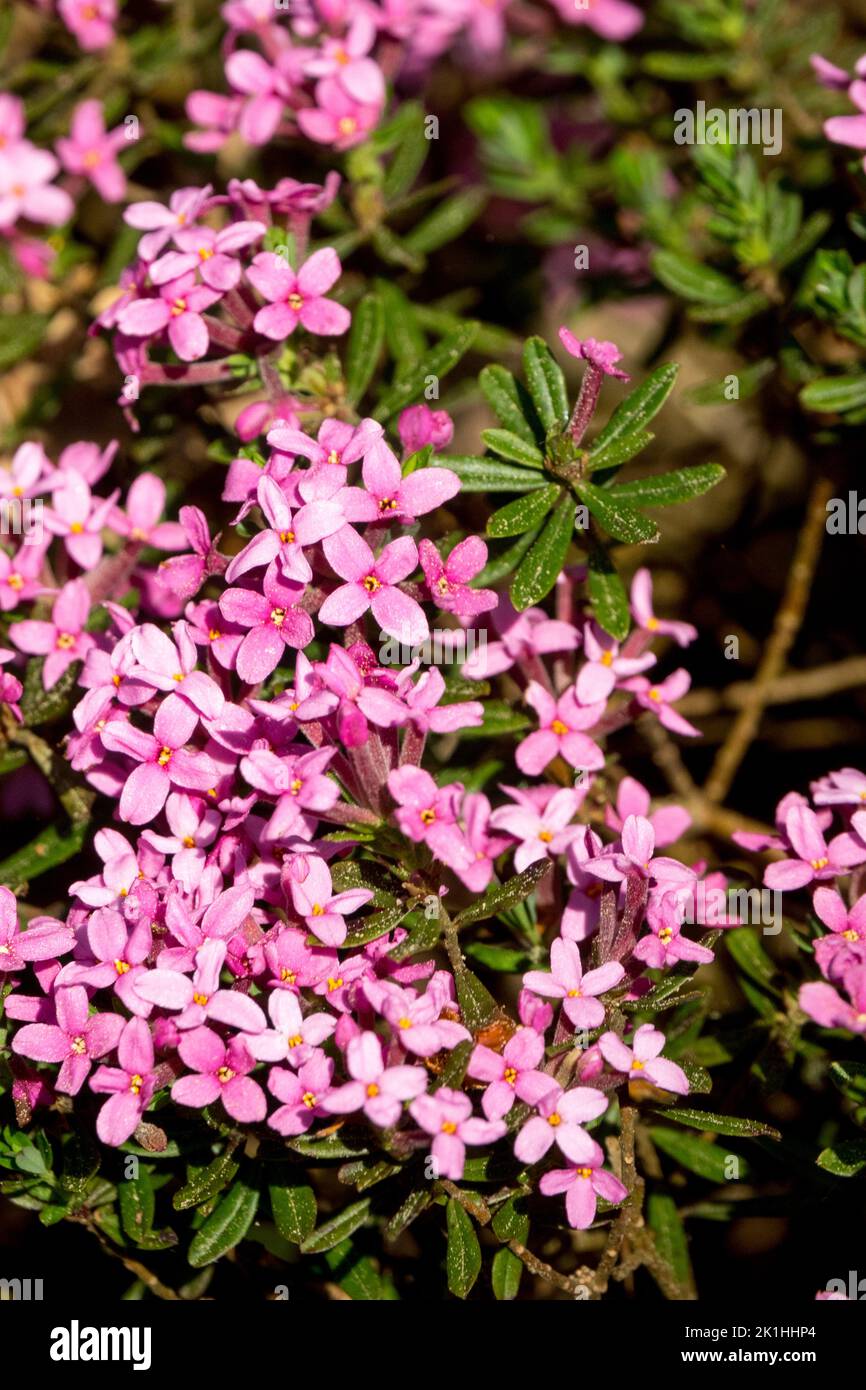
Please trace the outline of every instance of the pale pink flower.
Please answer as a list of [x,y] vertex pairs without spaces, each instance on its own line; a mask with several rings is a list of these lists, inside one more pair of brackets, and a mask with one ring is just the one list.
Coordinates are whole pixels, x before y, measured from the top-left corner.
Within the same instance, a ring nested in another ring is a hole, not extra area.
[[247,279],[269,304],[257,312],[253,325],[256,331],[275,341],[282,341],[293,333],[298,324],[314,334],[333,336],[345,333],[351,323],[351,314],[345,307],[324,296],[341,276],[341,263],[333,248],[322,248],[307,259],[296,274],[285,257],[272,252],[259,252],[247,272]]
[[86,177],[106,202],[118,202],[124,197],[126,190],[126,178],[116,156],[127,142],[125,128],[121,126],[106,133],[102,104],[96,100],[89,100],[78,104],[73,113],[69,137],[61,137],[56,144],[57,152],[65,169],[72,174]]

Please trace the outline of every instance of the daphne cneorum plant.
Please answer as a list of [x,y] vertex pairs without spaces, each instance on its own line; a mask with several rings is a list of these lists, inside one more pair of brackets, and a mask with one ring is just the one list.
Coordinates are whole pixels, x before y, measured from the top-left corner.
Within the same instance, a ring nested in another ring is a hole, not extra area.
[[[699,526],[736,484],[736,470],[679,447],[677,363],[645,348],[645,302],[673,323],[684,312],[741,362],[742,395],[773,408],[772,388],[825,447],[860,423],[857,372],[836,373],[818,328],[861,350],[862,285],[839,228],[860,236],[855,218],[812,206],[815,181],[786,148],[784,169],[766,176],[755,153],[664,146],[671,83],[770,81],[744,68],[748,36],[772,30],[772,5],[569,3],[205,3],[138,25],[135,7],[58,1],[0,30],[13,78],[0,103],[0,266],[9,314],[0,357],[27,389],[3,404],[8,465],[0,475],[0,811],[40,819],[0,864],[0,1194],[48,1226],[81,1225],[129,1271],[129,1297],[221,1298],[243,1278],[258,1298],[289,1288],[348,1299],[699,1297],[701,1224],[763,1211],[764,1185],[787,1163],[822,1200],[866,1168],[866,1066],[855,1053],[866,1027],[866,778],[850,766],[810,778],[812,801],[786,787],[775,825],[722,804],[757,728],[736,722],[702,790],[695,780],[705,692],[690,690],[704,637],[657,584],[666,526]],[[831,1098],[809,1166],[771,1101],[783,1075]],[[588,302],[562,308],[562,259],[591,227]],[[481,250],[501,240],[544,250],[544,290],[519,254],[491,280]],[[792,623],[822,516],[820,491],[801,537]],[[611,274],[618,282],[616,343],[595,334]],[[562,84],[550,98],[525,95],[519,76],[532,65]],[[824,141],[859,146],[861,117],[835,116]],[[576,138],[568,83],[591,105],[587,140]],[[849,70],[817,59],[817,77],[840,91]],[[775,665],[744,703],[758,721]],[[796,1271],[803,1298],[834,1272]],[[813,92],[797,108],[815,153]],[[713,1002],[720,978],[739,990],[734,1009]]]

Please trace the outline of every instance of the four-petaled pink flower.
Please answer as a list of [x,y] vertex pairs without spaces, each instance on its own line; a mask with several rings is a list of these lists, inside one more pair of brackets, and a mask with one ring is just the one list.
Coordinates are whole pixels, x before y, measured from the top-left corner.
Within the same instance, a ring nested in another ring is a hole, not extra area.
[[253,325],[257,333],[276,341],[282,341],[292,333],[299,323],[311,333],[328,336],[344,334],[351,323],[351,314],[344,306],[324,297],[340,277],[342,264],[333,248],[323,248],[308,258],[296,274],[284,256],[271,252],[261,252],[256,256],[247,272],[248,280],[268,303],[256,313]]
[[613,342],[601,341],[591,338],[581,341],[566,327],[560,327],[559,338],[570,355],[585,360],[593,367],[605,374],[624,380],[629,380],[629,375],[617,368],[616,363],[622,359],[622,354]]
[[525,695],[526,702],[534,709],[539,719],[540,728],[522,741],[515,754],[515,760],[521,771],[530,776],[538,776],[557,755],[561,755],[571,767],[592,771],[598,770],[604,766],[604,755],[596,743],[580,731],[595,726],[604,712],[604,701],[585,706],[579,704],[575,691],[572,687],[557,699],[536,681],[531,681]]
[[593,1088],[579,1086],[565,1091],[554,1081],[537,1103],[538,1113],[527,1120],[515,1138],[514,1155],[523,1163],[537,1163],[555,1143],[571,1162],[582,1164],[588,1162],[598,1148],[582,1125],[599,1117],[607,1110],[609,1101],[605,1094]]
[[19,931],[16,898],[8,888],[0,886],[0,972],[7,973],[22,971],[28,962],[39,962],[52,960],[70,950],[74,943],[74,932],[52,917],[39,917],[32,919],[26,932]]
[[441,610],[453,613],[460,617],[471,617],[496,608],[499,596],[492,590],[470,588],[469,583],[486,565],[488,552],[486,544],[478,537],[470,536],[459,542],[444,560],[435,545],[424,537],[419,544],[419,558],[431,596]]
[[163,703],[157,711],[152,734],[121,721],[111,721],[101,732],[102,743],[111,751],[121,753],[139,763],[126,779],[120,799],[119,811],[121,818],[134,825],[145,825],[159,814],[173,785],[187,791],[210,792],[218,778],[217,768],[208,754],[186,748],[198,722],[198,713],[189,705],[179,700]]
[[644,567],[635,572],[630,595],[632,616],[640,628],[649,633],[670,636],[682,647],[687,646],[697,638],[698,634],[696,628],[689,624],[676,621],[660,619],[655,616],[652,599],[652,581],[649,569]]
[[345,515],[350,522],[398,521],[403,525],[441,506],[460,491],[461,481],[451,470],[439,467],[423,467],[403,478],[399,461],[381,437],[367,450],[362,467],[363,488],[349,488],[343,499]]
[[828,880],[847,873],[851,868],[866,862],[866,841],[845,832],[834,837],[828,845],[815,812],[806,805],[792,805],[786,815],[784,825],[787,841],[797,857],[770,864],[765,870],[764,881],[767,887],[785,891],[803,887],[814,880]]
[[95,1092],[110,1095],[110,1099],[103,1105],[97,1118],[97,1133],[102,1142],[115,1147],[125,1143],[135,1131],[154,1093],[155,1087],[153,1040],[147,1024],[143,1018],[135,1017],[127,1022],[120,1037],[118,1048],[118,1067],[100,1067],[91,1078],[90,1085]]
[[614,1205],[621,1203],[628,1196],[628,1190],[621,1181],[602,1167],[604,1156],[599,1146],[595,1144],[595,1151],[582,1161],[580,1165],[572,1168],[552,1170],[542,1175],[539,1184],[541,1192],[549,1196],[566,1193],[566,1212],[570,1227],[580,1230],[588,1229],[595,1217],[598,1197]]
[[196,283],[195,273],[189,273],[159,288],[158,296],[135,298],[118,312],[118,326],[123,334],[133,338],[141,337],[150,338],[166,330],[170,345],[180,360],[186,362],[196,361],[205,356],[209,345],[209,330],[202,313],[220,299],[220,292]]
[[638,705],[656,715],[663,726],[674,732],[684,736],[699,737],[702,732],[671,707],[673,702],[680,699],[688,692],[691,682],[690,676],[682,667],[662,681],[654,684],[645,676],[630,677],[622,682],[621,688],[632,692]]
[[371,1122],[382,1129],[396,1125],[403,1111],[404,1103],[420,1096],[427,1088],[427,1074],[422,1067],[403,1065],[385,1066],[381,1041],[373,1032],[365,1031],[350,1040],[346,1050],[346,1066],[352,1080],[330,1092],[323,1102],[323,1109],[330,1114],[351,1114],[361,1109]]
[[501,1054],[482,1044],[476,1045],[466,1070],[469,1076],[488,1083],[482,1097],[482,1107],[488,1120],[500,1120],[510,1111],[517,1100],[534,1106],[555,1083],[551,1076],[537,1069],[544,1056],[544,1040],[542,1035],[531,1028],[525,1027],[517,1030],[507,1043]]
[[353,913],[373,898],[373,891],[366,889],[351,889],[334,894],[330,871],[324,860],[314,854],[295,857],[289,881],[293,905],[298,915],[305,920],[308,930],[328,946],[341,946],[348,933],[344,915]]
[[70,1095],[77,1094],[91,1070],[92,1061],[107,1055],[116,1048],[125,1023],[120,1015],[111,1013],[89,1013],[87,992],[81,985],[56,989],[54,996],[57,1024],[33,1023],[22,1027],[13,1038],[12,1049],[15,1053],[37,1061],[62,1064],[54,1084],[57,1090]]
[[296,606],[303,593],[303,586],[282,580],[269,569],[265,574],[262,593],[250,589],[230,588],[223,593],[219,603],[220,611],[228,621],[248,630],[237,650],[236,669],[242,680],[253,686],[265,679],[278,666],[286,647],[301,649],[308,645],[314,634],[313,623],[309,615]]
[[19,650],[28,654],[45,656],[42,678],[45,690],[52,689],[72,663],[83,659],[94,644],[94,638],[84,630],[90,611],[90,596],[83,580],[77,578],[64,585],[54,602],[50,621],[28,620],[13,624],[9,631],[9,638]]
[[463,1176],[466,1146],[492,1143],[504,1135],[506,1128],[504,1121],[484,1119],[472,1116],[472,1102],[464,1093],[442,1085],[434,1094],[418,1096],[409,1107],[413,1119],[427,1134],[434,1136],[431,1151],[438,1177],[459,1181]]
[[403,536],[387,544],[377,558],[367,542],[349,526],[322,541],[325,557],[338,576],[346,582],[329,594],[319,610],[318,617],[328,625],[345,626],[356,621],[369,609],[382,630],[409,646],[426,641],[429,636],[428,620],[419,604],[396,586],[417,568],[418,554],[415,542],[410,536]]
[[298,125],[303,134],[317,143],[327,144],[339,151],[347,149],[361,142],[378,121],[381,113],[381,103],[359,102],[346,91],[336,78],[326,77],[316,84],[315,95],[316,107],[302,109],[297,114]]
[[605,1061],[618,1072],[623,1072],[632,1080],[646,1079],[658,1087],[673,1093],[684,1095],[689,1092],[689,1083],[685,1073],[677,1064],[659,1056],[665,1044],[664,1034],[647,1023],[639,1027],[634,1034],[630,1048],[614,1032],[608,1031],[601,1036],[598,1044]]
[[199,1028],[209,1019],[249,1033],[262,1032],[266,1026],[266,1018],[259,1005],[248,996],[236,990],[220,987],[220,975],[227,953],[226,940],[208,937],[196,952],[194,973],[191,978],[178,970],[157,967],[139,976],[135,985],[136,992],[145,1001],[176,1013],[175,1024],[180,1029]]
[[602,995],[620,983],[625,973],[624,967],[616,961],[608,961],[584,975],[579,948],[575,942],[558,938],[552,942],[550,953],[551,972],[531,971],[523,976],[523,986],[544,997],[561,999],[563,1011],[575,1028],[594,1029],[604,1022],[605,1008],[596,996]]
[[126,130],[123,126],[106,133],[102,104],[95,99],[79,103],[73,114],[69,136],[58,139],[56,147],[64,168],[72,174],[85,176],[92,183],[102,199],[111,203],[121,201],[126,191],[126,177],[116,158],[117,153],[126,143]]
[[243,1040],[237,1037],[230,1039],[227,1044],[209,1028],[197,1027],[181,1039],[178,1048],[181,1059],[192,1073],[181,1077],[172,1086],[171,1095],[178,1103],[200,1109],[221,1100],[224,1108],[231,1117],[242,1123],[259,1122],[265,1118],[267,1103],[264,1091],[248,1074],[256,1064]]
[[620,655],[618,643],[593,622],[587,625],[584,632],[584,652],[587,663],[581,667],[576,684],[577,699],[583,706],[606,700],[613,691],[618,679],[636,675],[655,664],[656,658],[650,652],[640,657],[628,658]]

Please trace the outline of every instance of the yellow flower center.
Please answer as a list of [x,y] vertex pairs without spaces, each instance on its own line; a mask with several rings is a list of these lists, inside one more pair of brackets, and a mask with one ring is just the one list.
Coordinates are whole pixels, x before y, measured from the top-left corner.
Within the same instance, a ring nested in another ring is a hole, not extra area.
[[548,1124],[552,1127],[558,1127],[562,1122],[562,1116],[557,1112],[552,1112],[547,1118]]
[[7,582],[10,588],[17,591],[21,590],[24,584],[24,580],[20,574],[14,573],[8,576]]
[[646,622],[647,631],[656,631],[659,626],[659,621],[656,617],[652,616]]
[[174,750],[168,747],[164,746],[159,753],[157,761],[159,766],[165,767],[170,761],[173,755]]
[[207,1005],[208,1001],[208,996],[201,993],[194,993],[193,1000],[196,1004],[203,1007]]
[[351,135],[357,130],[357,120],[353,117],[345,116],[338,121],[338,129],[341,135]]
[[292,984],[294,984],[297,978],[296,973],[285,967],[281,969],[281,979],[285,982]]
[[600,663],[607,667],[611,667],[613,663],[613,654],[609,651],[604,651],[600,658]]
[[183,840],[184,847],[189,848],[195,848],[195,840],[190,836],[186,836]]
[[673,936],[673,930],[669,927],[665,927],[660,931],[658,935],[661,942],[666,945],[670,942]]
[[329,992],[333,992],[339,989],[343,986],[344,982],[342,977],[329,977],[327,981]]
[[139,1094],[143,1085],[143,1077],[137,1073],[130,1077],[130,1091],[134,1094]]
[[208,633],[208,637],[211,642],[213,642],[220,639],[222,635],[220,631],[214,628],[210,628]]
[[380,1087],[375,1083],[369,1083],[366,1089],[366,1093],[369,1098],[373,1098],[380,1093]]
[[852,929],[848,929],[842,933],[844,939],[851,942],[858,940],[858,933]]
[[171,316],[176,317],[182,315],[186,310],[187,306],[186,301],[182,298],[176,298],[171,307]]
[[218,1069],[217,1076],[218,1080],[223,1084],[227,1083],[235,1076],[235,1072],[228,1066],[223,1066]]
[[379,503],[379,508],[380,512],[393,511],[398,508],[398,503],[395,499],[387,498],[382,498]]
[[569,732],[568,726],[562,721],[556,718],[551,725],[551,731],[559,736],[563,736]]
[[654,687],[649,690],[648,695],[650,699],[656,702],[660,702],[662,698],[660,691]]
[[279,532],[281,542],[285,544],[292,543],[295,541],[295,533],[290,530]]
[[432,825],[436,819],[436,813],[432,808],[428,808],[420,812],[420,819],[423,824],[427,826]]
[[86,152],[83,158],[83,163],[86,168],[94,168],[100,164],[102,157],[100,151],[94,149]]
[[213,257],[214,253],[211,248],[202,246],[198,250],[198,255],[202,262],[206,261]]
[[448,1121],[442,1122],[441,1132],[448,1134],[456,1134],[457,1126],[454,1122]]
[[121,959],[115,959],[114,964],[115,969],[118,976],[124,975],[130,971],[131,967],[129,963]]
[[550,830],[543,830],[538,833],[538,839],[544,843],[548,843],[552,842],[553,834]]
[[407,1017],[405,1017],[400,1019],[398,1023],[398,1027],[403,1030],[411,1028],[412,1024],[411,1020]]
[[818,859],[811,861],[811,866],[813,870],[820,871],[827,867],[829,860],[826,856]]
[[321,904],[315,903],[312,908],[312,915],[317,917],[324,915],[324,909]]
[[302,1097],[303,1103],[308,1109],[312,1109],[316,1104],[316,1095],[308,1090]]
[[293,1049],[302,1044],[303,1040],[301,1033],[288,1037],[287,1042],[289,1048]]
[[75,645],[76,639],[74,634],[63,632],[57,635],[56,644],[57,649],[68,650],[72,649]]
[[292,796],[297,796],[303,787],[303,783],[301,779],[296,778],[292,782],[289,789]]
[[300,311],[303,305],[303,296],[296,292],[292,292],[288,297],[288,305],[296,312]]
[[71,1051],[77,1055],[82,1055],[86,1053],[86,1040],[84,1036],[78,1036],[71,1042]]
[[592,1175],[592,1169],[587,1167],[583,1167],[576,1170],[576,1176],[585,1179],[590,1179]]
[[509,1067],[505,1070],[503,1079],[509,1084],[513,1086],[516,1082],[518,1074],[517,1070],[513,1067]]
[[79,521],[73,521],[70,526],[70,532],[73,534],[82,534],[84,530],[83,524]]
[[276,628],[280,628],[283,624],[286,618],[287,610],[282,607],[275,607],[270,614],[270,620]]
[[367,592],[372,593],[378,591],[381,587],[381,583],[375,575],[369,574],[363,581],[363,586]]

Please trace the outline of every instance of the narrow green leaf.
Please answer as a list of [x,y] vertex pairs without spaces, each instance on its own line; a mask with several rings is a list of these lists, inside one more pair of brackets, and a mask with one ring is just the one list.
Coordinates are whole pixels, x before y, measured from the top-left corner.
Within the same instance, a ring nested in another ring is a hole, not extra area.
[[259,1191],[238,1180],[193,1238],[188,1253],[188,1262],[194,1268],[200,1268],[215,1261],[232,1249],[244,1238],[254,1219],[259,1204]]
[[[650,1126],[649,1133],[653,1143],[679,1165],[694,1173],[715,1183],[727,1181],[730,1156],[721,1147],[665,1126]],[[746,1160],[735,1154],[738,1166],[737,1177],[746,1178],[749,1170]]]
[[426,1187],[412,1191],[385,1227],[385,1235],[387,1240],[394,1241],[430,1205],[433,1199],[432,1187],[429,1183]]
[[13,886],[31,881],[43,873],[65,862],[80,851],[87,837],[88,827],[86,823],[60,829],[54,825],[47,825],[41,833],[27,845],[0,862],[0,883]]
[[470,456],[439,456],[436,460],[436,465],[451,469],[460,478],[463,492],[504,492],[519,493],[528,492],[547,486],[545,476],[538,471],[522,468],[490,458]]
[[719,1115],[696,1109],[673,1107],[662,1112],[666,1121],[673,1121],[698,1130],[726,1135],[732,1137],[754,1137],[763,1136],[774,1139],[781,1138],[778,1130],[759,1121],[743,1118]]
[[46,315],[33,312],[26,312],[17,314],[5,314],[3,321],[3,335],[0,341],[0,370],[7,370],[17,361],[34,353],[40,345],[49,320]]
[[842,413],[866,406],[866,374],[858,375],[840,375],[818,379],[803,387],[799,394],[801,404],[811,410],[821,413]]
[[300,1245],[310,1236],[316,1225],[317,1207],[315,1192],[310,1186],[299,1181],[281,1179],[272,1182],[269,1186],[269,1193],[274,1222],[280,1234],[292,1243]]
[[232,1156],[233,1150],[217,1156],[201,1173],[196,1175],[172,1197],[174,1209],[179,1211],[200,1205],[206,1201],[210,1201],[234,1179],[239,1166]]
[[510,595],[515,608],[521,612],[538,603],[551,591],[564,567],[573,531],[577,505],[571,496],[563,496],[545,525],[538,539],[521,562],[511,586]]
[[503,538],[523,534],[537,527],[558,499],[562,491],[560,486],[554,484],[519,498],[493,513],[487,523],[487,535],[493,538]]
[[479,385],[488,403],[505,429],[517,435],[530,445],[543,438],[544,432],[537,418],[531,398],[525,388],[510,371],[497,363],[484,367],[479,376]]
[[375,289],[383,305],[386,342],[390,356],[404,368],[421,359],[427,350],[426,338],[418,322],[414,308],[408,298],[393,282],[378,278],[375,282]]
[[719,272],[677,252],[666,250],[657,250],[651,258],[651,266],[654,273],[664,286],[687,301],[710,305],[726,305],[739,298],[742,292],[738,284]]
[[423,395],[427,378],[432,376],[441,379],[458,363],[471,346],[477,333],[479,325],[475,321],[469,320],[462,325],[461,329],[443,339],[425,355],[424,360],[413,365],[405,375],[399,377],[385,394],[373,413],[375,419],[384,422],[404,407]]
[[725,476],[725,469],[718,464],[707,464],[673,471],[664,475],[613,485],[608,491],[616,501],[643,507],[658,507],[683,503],[703,494],[718,484]]
[[588,588],[595,618],[603,630],[619,641],[624,641],[630,629],[630,611],[628,595],[623,582],[604,548],[598,544],[590,553],[588,564]]
[[672,1271],[681,1285],[688,1287],[693,1280],[686,1233],[674,1199],[665,1193],[651,1193],[648,1199],[647,1210],[649,1226],[652,1231],[659,1254]]
[[496,1001],[478,977],[470,969],[466,968],[456,973],[455,980],[457,996],[465,1026],[471,1030],[476,1030],[484,1027],[500,1012]]
[[866,1139],[854,1139],[840,1142],[823,1150],[816,1161],[820,1167],[836,1176],[848,1178],[856,1175],[866,1168]]
[[525,1209],[525,1199],[518,1197],[510,1197],[497,1211],[492,1222],[492,1228],[498,1239],[505,1244],[514,1239],[524,1245],[529,1237],[530,1224],[529,1217]]
[[365,1198],[348,1206],[306,1238],[300,1247],[302,1254],[316,1254],[325,1252],[347,1239],[365,1223],[371,1203],[371,1198]]
[[658,540],[659,532],[654,522],[613,495],[613,489],[603,489],[583,480],[575,485],[578,495],[609,534],[616,539],[628,544],[652,543]]
[[638,454],[652,442],[655,436],[650,432],[638,431],[619,439],[597,452],[591,447],[587,459],[587,471],[591,473],[604,469],[614,469]]
[[527,898],[550,869],[550,862],[547,858],[537,861],[505,883],[489,888],[477,902],[464,909],[455,919],[455,925],[460,928],[497,915]]
[[425,115],[419,103],[406,104],[399,113],[402,133],[399,143],[386,171],[383,183],[383,192],[387,202],[392,203],[400,198],[411,189],[430,149],[430,144],[425,135]]
[[493,1258],[491,1270],[491,1281],[495,1298],[499,1301],[510,1301],[517,1297],[524,1264],[510,1249],[504,1248],[497,1251]]
[[477,1280],[482,1264],[481,1250],[475,1229],[469,1216],[457,1200],[451,1197],[448,1202],[446,1215],[448,1236],[446,1262],[448,1287],[452,1294],[462,1299],[466,1298]]
[[596,458],[615,443],[644,430],[649,421],[658,413],[672,390],[678,371],[678,364],[668,363],[657,367],[644,382],[619,404],[607,424],[595,439],[590,452],[591,458]]
[[428,254],[456,239],[475,221],[487,200],[487,191],[481,188],[468,188],[444,200],[406,235],[403,243],[415,254]]
[[473,582],[473,587],[485,588],[495,586],[515,570],[526,553],[537,537],[539,527],[520,537],[511,545],[489,560],[483,570],[478,574]]
[[556,426],[564,427],[568,420],[568,400],[565,379],[546,342],[540,336],[529,337],[524,347],[523,362],[528,388],[540,420],[546,431]]
[[335,1281],[353,1301],[378,1301],[389,1300],[397,1297],[393,1285],[382,1277],[373,1259],[356,1251],[351,1240],[344,1240],[325,1254],[325,1260]]
[[345,948],[355,948],[365,945],[382,937],[399,925],[410,910],[409,905],[399,904],[371,915],[350,929],[343,944]]
[[544,454],[534,443],[530,444],[508,429],[491,429],[482,430],[482,438],[487,447],[503,458],[517,462],[529,467],[541,469],[544,465]]
[[385,337],[385,316],[381,298],[375,292],[364,296],[354,309],[347,351],[346,368],[346,395],[350,404],[355,405],[361,400],[377,367]]

